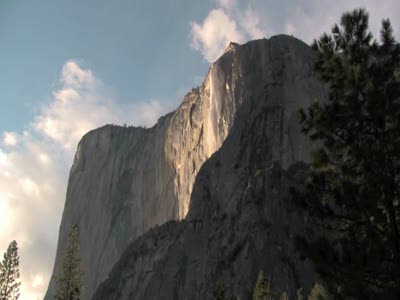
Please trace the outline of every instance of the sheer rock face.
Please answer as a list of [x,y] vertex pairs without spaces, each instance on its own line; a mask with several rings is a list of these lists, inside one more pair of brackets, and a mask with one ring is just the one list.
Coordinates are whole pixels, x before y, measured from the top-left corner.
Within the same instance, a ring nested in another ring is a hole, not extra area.
[[[235,74],[242,87],[239,92],[233,88],[237,103],[241,103],[237,110],[231,129],[223,145],[202,166],[195,181],[188,214],[184,220],[172,221],[149,231],[130,244],[105,281],[97,290],[92,299],[98,300],[125,299],[211,299],[214,286],[218,281],[227,284],[233,293],[241,299],[250,299],[258,272],[263,269],[277,295],[286,290],[292,298],[299,287],[309,288],[314,278],[312,266],[298,259],[293,243],[294,234],[304,230],[304,217],[294,210],[288,196],[288,188],[301,182],[305,175],[305,162],[309,161],[311,143],[301,134],[296,112],[300,107],[307,106],[313,101],[322,101],[326,98],[323,86],[312,75],[311,49],[304,43],[286,36],[277,36],[267,40],[259,40],[235,47],[227,52],[236,57],[237,68]],[[217,62],[222,64],[226,54]]]
[[[248,299],[259,270],[263,269],[276,289],[293,292],[298,284],[307,286],[312,278],[312,269],[295,258],[292,242],[293,234],[302,228],[303,218],[290,210],[286,198],[288,186],[297,182],[303,171],[297,161],[308,161],[311,145],[300,132],[296,113],[298,108],[325,98],[323,86],[312,75],[311,49],[299,40],[286,36],[278,36],[268,39],[253,41],[243,45],[231,44],[221,58],[212,65],[203,85],[187,94],[178,109],[164,117],[151,129],[105,126],[86,135],[80,143],[71,172],[61,227],[54,274],[58,271],[58,263],[65,248],[69,226],[78,222],[81,236],[81,253],[86,273],[84,299],[90,299],[96,289],[115,265],[107,280],[97,290],[94,299],[210,299],[213,286],[218,281],[225,281],[241,299]],[[47,295],[49,300],[55,283],[51,281]]]
[[202,86],[191,90],[184,98],[177,110],[159,119],[156,125],[150,129],[114,126],[108,125],[92,131],[85,135],[79,144],[70,173],[65,206],[60,227],[58,245],[53,275],[45,299],[52,299],[59,265],[66,246],[69,228],[75,223],[79,225],[81,244],[81,255],[85,271],[84,286],[85,284],[84,298],[89,298],[98,284],[104,280],[114,264],[131,241],[152,227],[170,220],[178,220],[184,218],[188,211],[190,196],[196,175],[202,164],[221,146],[229,131],[237,108],[241,99],[238,95],[242,88],[234,66],[236,57],[228,51],[221,59],[212,65]]

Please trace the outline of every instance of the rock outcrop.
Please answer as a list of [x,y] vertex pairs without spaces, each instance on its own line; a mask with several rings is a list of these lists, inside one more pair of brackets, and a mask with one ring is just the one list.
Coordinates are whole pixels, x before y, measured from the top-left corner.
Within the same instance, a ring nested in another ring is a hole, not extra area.
[[[117,261],[108,278],[97,290],[94,299],[209,299],[215,282],[222,281],[230,285],[234,293],[244,299],[248,299],[259,269],[265,269],[277,291],[287,290],[291,293],[300,285],[308,286],[312,277],[311,267],[296,258],[292,243],[293,234],[302,229],[303,218],[290,209],[290,204],[285,200],[288,186],[297,182],[304,171],[298,161],[308,161],[311,145],[300,132],[296,113],[298,108],[325,97],[323,86],[312,75],[311,49],[304,43],[294,38],[282,35],[238,45],[232,43],[221,57],[212,66],[202,86],[191,91],[177,110],[163,117],[150,129],[107,126],[88,133],[81,141],[71,170],[65,207],[62,220],[54,274],[58,272],[58,263],[65,248],[69,227],[74,223],[79,224],[81,239],[81,254],[85,270],[85,299],[89,299]],[[52,280],[46,298],[50,299],[55,285]]]
[[292,298],[299,287],[309,288],[314,278],[312,266],[298,258],[293,243],[293,236],[304,229],[304,217],[293,210],[288,195],[288,188],[301,182],[306,171],[305,162],[309,160],[311,143],[301,134],[296,112],[300,107],[307,106],[313,101],[322,101],[325,97],[324,88],[312,75],[311,49],[299,40],[285,36],[277,36],[270,39],[250,42],[235,49],[234,55],[239,58],[238,80],[245,87],[240,94],[242,104],[238,109],[228,136],[221,148],[204,163],[196,179],[191,197],[189,213],[183,221],[172,221],[150,231],[131,243],[104,283],[97,290],[93,298],[97,300],[116,299],[211,299],[213,289],[217,282],[224,282],[239,299],[250,299],[259,269],[267,274],[276,293],[287,291]]
[[79,144],[70,173],[65,206],[60,227],[58,245],[53,273],[45,299],[51,299],[55,286],[54,278],[59,272],[58,268],[67,243],[68,232],[72,224],[77,223],[80,229],[81,247],[81,254],[85,272],[85,298],[89,297],[100,282],[104,280],[114,264],[131,241],[152,227],[170,220],[179,220],[186,216],[193,184],[197,173],[202,164],[221,146],[229,131],[237,108],[241,103],[240,93],[243,88],[237,76],[236,57],[231,50],[224,57],[212,65],[202,86],[192,89],[184,98],[177,110],[163,117],[151,129],[114,126],[108,125],[90,132],[84,136]]

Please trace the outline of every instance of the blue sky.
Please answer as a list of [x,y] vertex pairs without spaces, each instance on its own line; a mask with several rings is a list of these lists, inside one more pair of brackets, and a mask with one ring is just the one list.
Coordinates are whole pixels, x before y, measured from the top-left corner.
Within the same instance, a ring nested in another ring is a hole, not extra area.
[[148,99],[172,99],[177,97],[177,93],[194,85],[195,76],[203,76],[209,67],[194,50],[190,49],[188,23],[207,13],[211,6],[211,2],[182,0],[176,1],[129,1],[125,0],[109,1],[70,1],[46,0],[36,1],[2,0],[0,4],[0,64],[2,71],[0,77],[1,104],[3,108],[0,113],[0,128],[6,130],[21,130],[37,112],[38,106],[45,101],[57,82],[58,75],[65,61],[76,58],[84,66],[95,69],[96,74],[105,82],[111,86],[121,101],[142,101]]
[[283,33],[292,34],[308,43],[330,28],[338,20],[343,12],[362,6],[370,12],[370,23],[372,31],[377,38],[381,19],[390,17],[396,37],[400,41],[399,0],[393,0],[206,0],[202,1],[188,0],[28,0],[0,0],[0,254],[4,251],[11,240],[16,239],[20,247],[22,288],[20,300],[42,299],[52,270],[69,171],[77,143],[87,131],[108,123],[150,126],[162,115],[177,107],[186,92],[201,83],[211,63],[219,57],[230,41],[243,43],[249,40]]

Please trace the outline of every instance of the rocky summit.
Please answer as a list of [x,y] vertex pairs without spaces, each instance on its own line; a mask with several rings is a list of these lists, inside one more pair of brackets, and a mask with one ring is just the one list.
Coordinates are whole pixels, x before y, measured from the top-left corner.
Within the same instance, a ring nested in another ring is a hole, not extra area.
[[[231,43],[224,53],[211,67],[202,85],[189,92],[175,111],[159,119],[156,125],[148,129],[107,125],[87,133],[79,144],[70,175],[65,206],[60,229],[57,253],[53,275],[58,275],[60,261],[66,247],[69,228],[75,223],[79,225],[81,244],[81,256],[85,273],[83,299],[211,299],[214,286],[219,282],[225,284],[232,293],[242,299],[250,299],[258,271],[263,270],[277,293],[285,291],[292,297],[300,287],[308,288],[314,279],[312,264],[299,259],[293,244],[294,235],[303,230],[304,218],[292,208],[287,189],[304,178],[304,162],[309,162],[312,145],[301,132],[297,111],[315,101],[323,101],[326,97],[324,86],[314,77],[312,69],[312,52],[309,46],[294,37],[281,35],[265,39],[252,41],[242,45]],[[55,284],[54,278],[50,283],[45,299],[53,299]]]

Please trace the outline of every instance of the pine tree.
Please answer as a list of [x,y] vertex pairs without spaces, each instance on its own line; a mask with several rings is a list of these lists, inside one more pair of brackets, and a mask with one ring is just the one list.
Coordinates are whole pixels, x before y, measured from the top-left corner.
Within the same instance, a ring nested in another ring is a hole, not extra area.
[[320,283],[316,283],[311,291],[311,292],[307,299],[310,300],[331,300],[332,298],[325,289]]
[[299,288],[296,292],[297,296],[297,300],[305,300],[306,298],[303,293],[303,288]]
[[15,240],[10,243],[6,252],[3,257],[3,260],[0,264],[0,300],[15,300],[19,298],[19,289],[20,285],[19,276],[20,278],[19,269],[19,265],[18,246]]
[[272,291],[272,290],[268,281],[265,277],[263,271],[260,271],[256,283],[253,294],[253,300],[273,300],[274,298]]
[[286,292],[283,292],[280,297],[279,300],[289,300],[289,298]]
[[300,237],[297,243],[303,256],[311,259],[329,291],[339,297],[350,296],[358,298],[368,298],[375,295],[400,298],[400,236],[399,232],[400,214],[400,69],[400,47],[395,41],[389,19],[382,21],[381,44],[376,43],[368,29],[368,13],[362,8],[342,15],[340,26],[334,25],[332,35],[324,34],[312,44],[315,56],[315,71],[328,87],[328,101],[324,103],[314,103],[306,111],[300,110],[302,130],[321,146],[314,154],[309,174],[304,186],[297,190],[292,189],[293,198],[306,209],[314,229],[312,234]]
[[81,296],[83,284],[83,269],[80,258],[79,254],[80,248],[79,243],[79,236],[78,227],[75,223],[71,228],[68,238],[69,238],[69,243],[61,263],[61,273],[56,279],[56,283],[57,285],[55,295],[55,300],[77,300],[81,299]]

